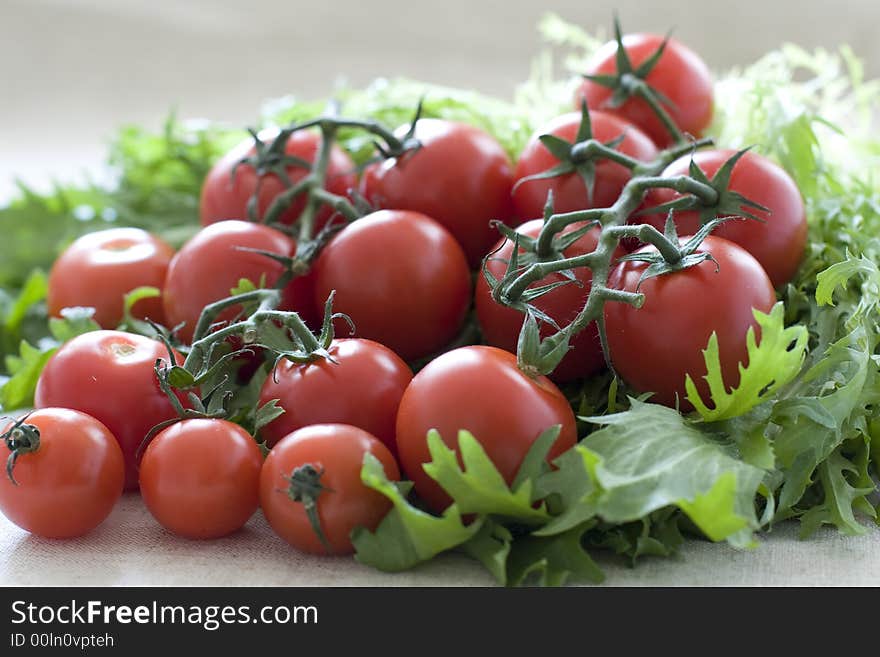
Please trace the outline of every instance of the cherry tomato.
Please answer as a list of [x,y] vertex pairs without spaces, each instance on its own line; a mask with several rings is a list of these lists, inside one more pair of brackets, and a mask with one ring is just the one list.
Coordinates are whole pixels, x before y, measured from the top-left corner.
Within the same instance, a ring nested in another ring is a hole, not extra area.
[[[167,268],[174,252],[168,244],[147,232],[136,228],[114,228],[84,235],[73,242],[57,259],[50,272],[47,303],[50,316],[59,317],[63,308],[78,306],[95,308],[94,320],[103,328],[116,328],[123,318],[123,297],[127,293],[140,286],[163,287]],[[148,318],[158,323],[165,322],[161,298],[140,299],[132,308],[133,315],[141,319]]]
[[[800,192],[792,179],[782,168],[762,156],[748,152],[734,165],[729,182],[730,189],[767,208],[769,212],[751,208],[745,208],[761,220],[739,219],[726,222],[714,230],[712,234],[735,242],[751,253],[764,267],[775,287],[781,286],[793,278],[804,256],[807,238],[807,222],[804,204]],[[710,180],[722,165],[736,153],[732,150],[707,150],[694,153],[693,160]],[[693,234],[700,228],[700,219],[697,211],[675,212],[674,219],[680,234]],[[674,200],[681,196],[672,190],[657,188],[648,193],[646,206],[651,207]],[[675,161],[663,172],[663,176],[687,175],[692,157],[688,155]],[[667,220],[665,216],[648,215],[643,220],[661,229]]]
[[[374,530],[390,509],[391,502],[379,493],[366,487],[360,477],[365,454],[369,452],[381,462],[389,479],[399,481],[400,475],[396,462],[386,447],[376,438],[364,430],[346,424],[323,424],[302,428],[283,438],[270,452],[265,461],[260,476],[260,503],[266,518],[277,535],[299,550],[319,554],[345,554],[353,552],[350,534],[357,526]],[[291,484],[291,478],[312,485],[300,487],[317,489],[315,503],[316,521],[327,543],[319,537],[303,501],[295,501],[290,494],[296,490]]]
[[[707,374],[703,353],[713,332],[717,334],[722,372],[725,383],[732,388],[739,383],[738,363],[747,363],[746,333],[749,327],[758,328],[752,309],[769,312],[776,300],[772,284],[757,260],[739,246],[723,238],[708,236],[697,251],[711,253],[717,262],[705,261],[693,267],[644,280],[638,290],[645,295],[644,305],[638,309],[622,302],[607,302],[604,309],[607,337],[612,363],[623,380],[639,392],[653,392],[652,400],[668,406],[678,404],[683,411],[693,408],[684,398],[686,374],[690,374],[702,398],[708,399],[708,386],[703,377]],[[613,269],[609,279],[609,287],[634,292],[647,265],[642,262],[622,262]],[[653,252],[654,246],[646,246],[636,252]]]
[[328,349],[330,358],[320,358],[304,365],[283,360],[265,382],[260,393],[260,405],[278,399],[285,413],[261,430],[270,447],[294,430],[313,424],[338,423],[356,426],[379,438],[392,453],[396,452],[395,433],[395,420],[401,397],[412,378],[411,369],[397,354],[379,343],[363,339],[336,339]]
[[[708,126],[713,116],[713,88],[711,75],[704,61],[690,49],[675,39],[669,39],[662,56],[645,79],[647,83],[670,102],[661,104],[677,126],[686,133],[698,138]],[[610,106],[611,89],[585,79],[576,93],[575,107],[580,107],[581,99],[586,99],[589,108],[604,110],[617,115],[639,127],[660,147],[668,146],[674,140],[652,109],[642,98],[632,97],[616,108]],[[664,37],[642,33],[625,35],[623,39],[624,48],[630,59],[634,69],[651,57],[662,43]],[[617,73],[616,55],[618,47],[615,40],[602,46],[591,61],[585,73],[591,75]]]
[[[471,277],[463,252],[450,233],[435,221],[417,212],[389,210],[376,212],[353,223],[336,236],[320,254],[314,266],[316,304],[336,290],[334,309],[352,317],[357,336],[381,342],[407,361],[431,354],[448,344],[458,333],[470,303]],[[339,321],[336,333],[347,330],[347,325]]]
[[[236,287],[241,279],[247,279],[256,285],[273,287],[285,271],[282,264],[264,255],[240,248],[255,249],[284,256],[292,256],[296,247],[295,242],[279,231],[267,226],[244,221],[231,220],[212,224],[204,228],[185,244],[170,263],[165,283],[164,304],[166,317],[170,327],[185,323],[178,333],[183,342],[191,341],[195,326],[204,307],[215,301],[228,297],[232,288]],[[309,290],[291,289],[285,292],[285,304],[310,318],[314,313]],[[218,321],[231,321],[241,309],[233,306],[219,315]],[[309,287],[308,278],[301,277],[293,280],[292,285]]]
[[[248,138],[235,147],[213,166],[207,176],[202,189],[200,205],[201,224],[205,225],[229,219],[248,219],[247,205],[257,186],[258,177],[254,168],[249,164],[242,164],[237,167],[233,176],[233,169],[243,158],[255,155],[254,140]],[[336,195],[344,196],[357,185],[354,163],[344,151],[334,145],[331,151],[327,173],[325,188]],[[299,131],[292,134],[287,142],[285,150],[287,155],[313,163],[320,146],[320,135],[313,132]],[[262,217],[277,195],[285,190],[285,184],[274,174],[267,174],[261,179],[258,206],[258,217]],[[282,223],[291,224],[299,217],[305,205],[305,196],[301,194],[279,218]],[[308,170],[299,166],[288,166],[285,170],[294,184],[308,174]],[[316,227],[320,228],[328,220],[332,213],[328,207],[322,207],[316,215]],[[269,145],[279,132],[275,128],[259,132],[260,140]]]
[[[524,317],[518,310],[498,304],[492,297],[492,291],[482,274],[477,280],[475,295],[477,317],[486,343],[515,353]],[[550,376],[555,381],[564,382],[592,375],[604,367],[604,359],[595,322],[576,335],[570,342],[570,350]],[[562,327],[570,323],[583,308],[591,288],[592,274],[589,268],[578,268],[573,271],[581,285],[571,283],[557,288],[534,300],[533,304],[551,317]],[[498,280],[505,274],[506,264],[513,252],[513,243],[503,239],[496,247],[494,254],[487,262],[486,267]],[[597,228],[582,237],[564,252],[565,257],[574,257],[594,251],[598,243],[599,228]],[[527,222],[518,228],[518,232],[536,238],[544,223],[541,218]],[[538,287],[564,280],[562,274],[550,274],[530,287]],[[557,330],[548,324],[542,322],[541,331],[542,337],[546,337]],[[573,224],[562,233],[569,233],[583,225]]]
[[466,429],[474,435],[507,482],[512,482],[530,447],[543,431],[555,425],[561,425],[561,431],[548,456],[549,462],[576,443],[577,438],[574,414],[566,398],[550,380],[542,376],[532,379],[519,370],[513,354],[493,347],[469,346],[447,352],[435,359],[419,372],[405,392],[398,411],[397,426],[398,453],[403,470],[414,483],[416,492],[434,511],[441,512],[451,503],[450,497],[424,472],[422,465],[430,461],[426,435],[430,429],[438,430],[445,443],[452,448],[457,448],[459,430]]
[[218,538],[239,530],[259,507],[259,481],[263,460],[261,452],[254,438],[238,425],[219,419],[188,419],[166,428],[153,438],[144,453],[140,469],[140,490],[148,510],[161,525],[175,534],[192,539]]
[[[170,401],[160,389],[154,367],[157,360],[168,362],[168,352],[160,342],[141,336],[118,331],[102,330],[83,334],[68,341],[51,357],[39,378],[35,394],[36,408],[58,407],[74,409],[89,414],[107,426],[120,445],[125,461],[125,483],[127,489],[136,489],[138,480],[136,454],[140,444],[154,426],[177,415]],[[183,359],[175,353],[179,365]]]
[[[389,159],[366,168],[360,189],[370,203],[379,208],[411,210],[426,214],[447,228],[461,245],[471,266],[476,268],[499,234],[489,225],[492,220],[509,222],[513,215],[511,196],[513,177],[508,157],[502,148],[490,135],[473,126],[437,119],[422,119],[417,122],[415,136],[421,143],[421,147],[398,158]],[[408,125],[397,131],[402,135]]]
[[[26,531],[47,538],[71,538],[86,534],[105,520],[122,493],[125,469],[122,453],[116,440],[107,427],[91,416],[72,410],[60,408],[47,408],[31,412],[16,429],[14,422],[7,423],[2,432],[9,448],[10,438],[17,444],[38,442],[34,451],[20,451],[12,470],[14,481],[4,472],[0,478],[0,511],[12,522]],[[6,452],[3,459],[4,464],[11,453]]]
[[[583,180],[578,173],[570,173],[550,179],[531,180],[521,184],[515,189],[513,198],[517,215],[523,219],[542,217],[549,191],[554,193],[554,210],[558,213],[570,212],[594,207],[598,208],[611,206],[617,199],[632,173],[623,165],[606,160],[598,160],[595,165],[595,178],[591,204],[588,199],[587,190]],[[543,172],[559,164],[559,160],[549,152],[539,139],[540,135],[551,134],[573,143],[576,139],[581,120],[581,112],[575,112],[558,117],[535,133],[525,147],[516,166],[514,179],[518,181],[523,178]],[[623,140],[615,149],[642,162],[652,161],[657,155],[657,148],[647,135],[631,124],[609,113],[592,110],[590,115],[593,138],[605,144],[623,136]]]

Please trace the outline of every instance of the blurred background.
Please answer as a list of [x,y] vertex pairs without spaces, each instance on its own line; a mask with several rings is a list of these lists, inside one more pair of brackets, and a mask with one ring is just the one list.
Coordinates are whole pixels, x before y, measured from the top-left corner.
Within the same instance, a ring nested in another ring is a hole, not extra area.
[[204,117],[244,125],[253,121],[263,100],[291,93],[306,98],[328,95],[340,78],[358,86],[377,76],[405,76],[507,96],[528,73],[530,61],[542,46],[535,24],[550,10],[589,29],[609,31],[612,13],[616,8],[627,31],[660,31],[675,27],[675,35],[700,53],[715,71],[747,64],[786,40],[803,46],[833,48],[847,42],[865,62],[868,76],[880,76],[880,0],[751,0],[694,2],[690,0],[552,0],[545,2],[466,0],[419,2],[412,0],[248,0],[0,0],[0,200],[11,193],[13,175],[35,184],[54,176],[70,181],[103,161],[105,142],[118,124],[133,122],[157,126],[173,105],[183,117]]

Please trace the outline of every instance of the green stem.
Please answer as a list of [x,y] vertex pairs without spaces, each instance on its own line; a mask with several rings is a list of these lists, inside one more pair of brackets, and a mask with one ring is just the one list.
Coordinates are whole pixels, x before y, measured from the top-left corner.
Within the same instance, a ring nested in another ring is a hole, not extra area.
[[634,93],[645,101],[650,107],[672,137],[676,144],[686,143],[687,139],[686,137],[657,98],[651,91],[649,86],[642,80],[640,83],[634,86]]
[[631,170],[639,166],[641,162],[594,139],[574,144],[571,149],[571,159],[576,164],[596,159],[606,159],[617,163]]

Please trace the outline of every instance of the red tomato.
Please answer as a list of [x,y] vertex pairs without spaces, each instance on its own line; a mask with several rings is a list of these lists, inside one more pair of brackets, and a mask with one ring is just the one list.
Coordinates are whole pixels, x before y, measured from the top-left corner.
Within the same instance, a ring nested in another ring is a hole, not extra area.
[[[763,221],[748,219],[728,221],[714,230],[713,234],[737,243],[751,253],[763,266],[775,287],[781,286],[793,278],[804,256],[807,238],[807,222],[804,204],[800,192],[792,179],[782,168],[762,156],[748,152],[734,165],[728,188],[769,209],[765,212],[752,208],[745,208]],[[710,180],[722,165],[737,152],[731,150],[706,150],[693,154],[693,160]],[[675,212],[675,222],[680,234],[693,234],[700,228],[700,219],[697,211]],[[672,190],[659,188],[649,191],[646,206],[652,207],[680,198],[681,195]],[[692,157],[688,155],[675,161],[663,172],[663,176],[687,175]],[[662,230],[666,216],[647,215],[643,220]]]
[[270,447],[293,431],[309,425],[331,423],[348,424],[363,429],[381,440],[392,453],[396,452],[395,433],[395,420],[401,397],[412,378],[411,369],[397,354],[379,343],[363,339],[337,339],[329,347],[330,359],[320,358],[304,365],[283,360],[265,382],[260,393],[260,405],[278,399],[286,412],[261,430]]
[[[415,137],[423,144],[418,150],[372,165],[365,170],[360,189],[370,203],[377,207],[421,212],[431,217],[447,228],[461,245],[472,267],[477,267],[498,234],[490,225],[491,220],[510,221],[513,215],[511,193],[513,179],[510,163],[504,150],[490,135],[475,127],[438,119],[422,119],[417,122]],[[405,126],[397,131],[402,135],[409,126]]]
[[[95,308],[94,320],[103,328],[116,328],[123,318],[123,297],[127,293],[140,286],[163,287],[167,268],[174,252],[168,244],[147,232],[136,228],[114,228],[84,235],[72,243],[57,259],[50,272],[47,303],[50,316],[59,317],[63,308],[78,306]],[[148,318],[160,324],[165,322],[161,299],[157,297],[138,301],[132,308],[133,315],[141,319]]]
[[259,506],[259,481],[263,458],[256,441],[240,426],[221,419],[188,419],[166,428],[153,438],[143,455],[140,470],[140,490],[148,510],[161,525],[175,534],[192,539],[218,538],[238,530],[248,521]]
[[[164,305],[169,327],[185,324],[179,331],[179,337],[186,343],[192,339],[195,326],[204,307],[211,303],[230,296],[230,291],[244,278],[257,285],[262,281],[265,287],[273,287],[285,271],[282,264],[264,255],[239,249],[243,247],[288,256],[293,255],[296,245],[293,240],[279,231],[264,225],[241,221],[223,221],[204,228],[185,244],[171,262],[165,283]],[[295,289],[291,286],[309,286],[308,276],[293,280],[285,296],[286,304],[297,304],[293,308],[302,311],[305,318],[312,320],[315,312],[308,294],[311,290]],[[228,308],[220,316],[219,321],[231,321],[241,309]]]
[[472,433],[508,483],[512,482],[530,447],[543,431],[555,425],[561,425],[562,429],[548,456],[550,461],[574,445],[577,439],[575,419],[572,409],[565,397],[550,380],[542,376],[531,379],[518,369],[515,356],[498,348],[484,346],[469,346],[450,351],[436,358],[417,374],[403,396],[397,417],[397,443],[402,467],[415,486],[415,490],[431,509],[440,513],[451,503],[450,497],[424,472],[422,465],[430,461],[426,435],[430,429],[437,429],[448,447],[457,448],[459,430],[464,429]]
[[[558,213],[570,212],[590,208],[610,207],[617,199],[631,176],[630,170],[620,164],[605,160],[598,160],[595,165],[595,180],[592,198],[592,203],[588,202],[587,190],[583,180],[576,172],[549,179],[532,180],[521,184],[516,189],[513,197],[517,215],[523,219],[542,217],[548,194],[551,190],[554,195],[554,210]],[[570,142],[575,142],[581,119],[581,112],[575,112],[558,117],[536,132],[525,147],[516,166],[514,179],[518,180],[547,170],[559,164],[559,160],[549,152],[539,139],[540,135],[551,134]],[[593,109],[590,113],[593,138],[603,143],[609,142],[623,135],[624,139],[615,149],[642,162],[652,161],[657,155],[657,148],[648,136],[636,127],[613,115]]]
[[[477,280],[475,296],[477,317],[484,337],[488,344],[516,353],[519,335],[525,316],[517,310],[496,303],[492,296],[492,291],[482,274]],[[604,359],[595,322],[576,335],[570,342],[571,349],[550,376],[554,381],[562,382],[590,376],[604,367]],[[584,307],[591,288],[592,274],[589,268],[578,268],[573,271],[583,287],[571,283],[557,288],[535,300],[533,304],[551,317],[562,327],[568,325]],[[488,261],[486,267],[498,280],[505,274],[506,264],[513,252],[513,243],[503,239],[496,247],[500,247]],[[565,257],[574,257],[594,251],[598,243],[599,229],[597,228],[585,235],[564,252]],[[519,226],[518,232],[536,238],[544,223],[542,219],[536,219]],[[562,274],[551,274],[530,287],[538,287],[563,280]],[[541,332],[543,338],[557,331],[551,325],[542,322]],[[579,228],[583,224],[573,224],[562,233],[568,233]]]
[[[316,303],[321,303],[332,291],[336,291],[334,310],[351,316],[358,336],[383,343],[407,361],[431,354],[448,344],[458,333],[470,304],[471,276],[463,252],[450,233],[430,218],[417,212],[389,210],[376,212],[353,223],[336,236],[320,254],[314,266]],[[339,321],[337,332],[341,334],[348,326]]]
[[[690,374],[703,399],[708,399],[708,386],[703,377],[707,374],[703,353],[713,332],[717,333],[723,377],[727,386],[734,387],[739,383],[738,364],[747,362],[746,334],[749,327],[758,328],[752,309],[769,312],[776,300],[771,282],[758,262],[747,252],[735,244],[719,237],[708,236],[697,251],[712,253],[718,264],[708,261],[684,270],[646,279],[638,290],[645,295],[644,305],[638,309],[621,302],[607,302],[604,309],[608,342],[612,363],[623,380],[638,391],[655,393],[651,400],[673,407],[677,399],[683,411],[693,408],[685,399],[685,375]],[[622,262],[614,268],[609,279],[609,287],[636,292],[639,279],[647,266],[644,262]],[[653,252],[654,246],[646,246],[636,252]]]
[[[670,39],[661,57],[646,78],[648,84],[672,103],[662,105],[678,127],[687,134],[697,137],[707,128],[713,116],[713,85],[708,67],[698,55],[675,39]],[[585,79],[576,93],[575,107],[580,107],[581,99],[585,98],[589,107],[606,111],[619,116],[641,128],[661,148],[673,143],[672,137],[651,108],[643,99],[636,97],[630,98],[619,107],[613,108],[607,105],[612,93],[611,89]],[[635,69],[656,52],[664,37],[652,34],[631,34],[623,36],[623,46]],[[616,56],[618,46],[616,41],[610,41],[597,51],[585,73],[592,75],[617,73]]]
[[[47,408],[31,412],[18,432],[30,432],[35,428],[39,438],[39,446],[35,451],[23,453],[18,457],[12,472],[16,484],[4,473],[0,478],[0,511],[12,522],[26,531],[47,538],[71,538],[86,534],[106,519],[122,492],[125,472],[123,456],[116,440],[107,427],[94,418],[76,411],[62,408]],[[5,433],[13,429],[14,423],[9,422],[1,432]]]
[[[138,480],[135,454],[142,441],[155,425],[177,416],[172,404],[159,387],[154,367],[157,360],[168,361],[167,349],[160,342],[141,336],[117,331],[102,330],[87,333],[74,338],[65,344],[51,357],[38,380],[35,396],[35,408],[57,407],[75,409],[91,415],[108,427],[119,443],[125,460],[125,483],[127,489],[136,489]],[[177,354],[178,365],[183,359]]]
[[[257,186],[258,176],[250,164],[241,164],[232,176],[233,167],[245,157],[253,156],[255,152],[253,138],[248,138],[233,149],[214,165],[207,176],[202,189],[200,205],[201,224],[205,225],[229,219],[248,220],[247,205]],[[331,151],[325,187],[329,192],[345,197],[357,184],[354,163],[344,151],[334,145]],[[286,154],[313,163],[320,146],[321,136],[316,132],[297,131],[290,136],[285,149]],[[286,189],[283,183],[275,174],[267,174],[261,181],[258,205],[258,216],[262,217],[277,195]],[[300,195],[280,217],[282,223],[291,224],[299,217],[305,205],[305,195]],[[285,170],[294,184],[308,174],[307,169],[297,166],[288,166]],[[322,226],[333,213],[328,207],[322,207],[316,215],[316,227]],[[269,146],[278,133],[275,128],[259,132],[260,139]]]
[[[373,531],[391,508],[391,502],[379,493],[364,486],[360,476],[365,455],[369,452],[381,462],[389,480],[399,480],[400,474],[394,458],[380,441],[362,429],[343,424],[325,424],[306,427],[287,435],[271,450],[264,463],[260,477],[260,503],[266,518],[277,535],[299,550],[319,554],[348,554],[354,550],[350,537],[352,530],[360,526]],[[317,496],[316,509],[319,524],[327,543],[323,543],[311,524],[305,505],[290,496],[290,479],[298,470],[300,474],[309,471],[322,489]]]

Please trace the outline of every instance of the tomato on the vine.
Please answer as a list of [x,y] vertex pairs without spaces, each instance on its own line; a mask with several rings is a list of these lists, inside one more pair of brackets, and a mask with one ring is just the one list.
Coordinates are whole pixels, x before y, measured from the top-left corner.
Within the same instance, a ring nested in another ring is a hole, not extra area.
[[[182,326],[177,333],[183,342],[190,342],[197,322],[205,306],[229,296],[241,279],[247,279],[256,286],[273,287],[286,270],[281,263],[252,249],[289,257],[295,253],[296,242],[280,231],[265,225],[245,221],[231,220],[212,224],[204,228],[185,244],[171,261],[166,278],[163,299],[166,317],[170,327]],[[307,321],[314,321],[315,313],[308,276],[293,279],[284,296],[286,307],[300,312]],[[218,321],[231,321],[241,309],[234,307],[225,309],[218,317]]]
[[[137,228],[114,228],[87,234],[74,241],[58,258],[53,265],[49,277],[47,304],[50,316],[59,317],[62,309],[79,306],[95,308],[94,319],[102,328],[115,329],[123,318],[123,296],[136,288],[146,286],[162,289],[167,269],[174,252],[170,246],[156,236]],[[148,318],[160,324],[165,322],[161,299],[155,297],[138,300],[132,307],[133,316],[143,319]]]
[[187,419],[164,429],[152,439],[143,455],[139,477],[141,495],[149,511],[160,524],[171,532],[187,538],[198,539],[218,538],[239,530],[259,507],[259,481],[263,460],[260,449],[253,437],[240,426],[221,419]]
[[[170,401],[160,388],[154,368],[157,361],[168,362],[168,351],[160,342],[138,335],[118,331],[102,330],[82,334],[65,343],[49,360],[39,378],[35,394],[35,408],[59,407],[78,410],[94,417],[108,428],[120,445],[125,461],[125,483],[127,489],[136,489],[138,480],[136,454],[141,443],[153,427],[178,415]],[[178,365],[183,361],[179,354],[174,354]]]
[[[365,170],[361,184],[361,192],[375,207],[416,211],[427,215],[446,227],[461,245],[472,267],[476,267],[497,237],[497,232],[489,225],[493,219],[509,223],[513,215],[511,192],[513,182],[512,169],[506,153],[493,137],[476,127],[439,119],[422,119],[417,122],[414,136],[422,143],[420,147],[397,158],[388,159],[372,165]],[[409,127],[405,126],[397,131],[402,136]]]
[[[261,180],[253,166],[247,163],[239,164],[243,158],[255,156],[254,139],[248,138],[231,150],[216,163],[208,173],[201,192],[200,211],[201,224],[205,225],[230,219],[249,219],[247,205],[260,183],[257,207],[258,218],[262,218],[274,199],[286,189],[284,182],[274,173],[265,174]],[[337,195],[344,196],[357,185],[356,168],[350,157],[339,146],[333,145],[328,165],[325,189]],[[286,144],[285,154],[313,164],[320,147],[321,138],[318,133],[300,130],[291,134]],[[305,206],[305,196],[300,194],[279,218],[281,223],[291,224],[299,217]],[[293,164],[284,168],[293,185],[310,172],[304,167]],[[318,211],[315,224],[318,228],[329,219],[332,213],[331,209],[325,206]],[[275,128],[259,132],[258,136],[265,144],[269,145],[279,133]]]
[[[631,177],[631,172],[621,164],[602,159],[596,162],[591,203],[584,180],[578,173],[574,172],[548,179],[536,179],[520,183],[515,189],[513,197],[517,215],[521,220],[542,217],[549,191],[553,191],[555,212],[564,213],[595,207],[610,207],[618,198],[622,189]],[[573,112],[556,118],[536,132],[526,145],[516,165],[514,180],[519,181],[526,177],[541,173],[559,164],[559,160],[548,150],[538,137],[548,134],[561,138],[571,143],[575,141],[581,121],[581,112]],[[589,111],[593,139],[606,144],[621,137],[622,141],[614,148],[620,152],[642,162],[652,161],[657,156],[657,148],[646,134],[633,125],[618,117],[603,111]]]
[[277,443],[265,460],[260,477],[260,503],[266,518],[277,535],[299,550],[319,554],[347,554],[354,550],[349,534],[358,526],[373,531],[391,508],[391,502],[378,492],[366,487],[360,479],[365,454],[370,453],[380,461],[388,478],[393,481],[401,479],[398,467],[390,452],[379,440],[364,430],[346,424],[323,424],[305,427],[290,434]]
[[62,408],[45,408],[33,412],[16,422],[7,423],[2,432],[7,447],[16,451],[4,454],[4,464],[13,455],[11,478],[4,472],[0,478],[0,511],[12,522],[26,531],[47,538],[70,538],[80,536],[92,530],[105,520],[122,493],[125,473],[123,455],[115,438],[108,428],[94,418],[78,411]]
[[[610,288],[645,294],[644,305],[638,309],[623,302],[607,302],[603,310],[612,365],[624,381],[638,391],[654,393],[650,400],[687,410],[692,408],[685,398],[685,378],[689,373],[703,399],[709,398],[708,385],[704,378],[707,372],[703,353],[713,332],[717,334],[721,367],[725,384],[732,388],[739,384],[738,364],[747,362],[746,334],[750,326],[759,329],[752,310],[769,313],[776,300],[772,283],[756,259],[733,242],[709,235],[697,249],[697,253],[711,253],[717,263],[708,259],[695,266],[639,281],[647,266],[645,262],[621,262],[612,270],[608,284]],[[656,251],[654,246],[646,246],[635,253]]]
[[320,357],[311,362],[302,364],[283,360],[265,382],[260,392],[260,405],[277,399],[286,412],[263,428],[260,433],[271,447],[287,434],[306,426],[329,423],[354,425],[379,438],[392,453],[396,452],[395,434],[395,421],[400,400],[412,377],[412,372],[407,364],[389,348],[369,339],[335,339],[328,350],[329,358]]
[[450,498],[435,481],[426,474],[422,466],[430,460],[427,441],[428,430],[436,429],[449,447],[457,449],[459,429],[471,432],[508,483],[512,482],[530,447],[542,432],[556,425],[561,425],[561,431],[547,456],[550,461],[574,445],[577,439],[575,417],[567,399],[551,381],[543,376],[531,378],[518,369],[515,355],[503,350],[486,346],[468,346],[450,351],[433,360],[416,375],[401,400],[397,421],[397,439],[399,458],[404,471],[414,483],[416,492],[435,511],[441,511],[449,505]]
[[[477,280],[475,295],[477,316],[483,336],[488,344],[515,353],[524,317],[518,310],[497,303],[492,297],[492,291],[482,274]],[[573,337],[570,343],[570,350],[549,377],[556,381],[563,382],[586,377],[595,373],[604,367],[604,360],[596,324],[592,322],[588,327]],[[547,314],[562,327],[570,323],[584,307],[591,288],[592,272],[588,267],[572,269],[577,281],[556,288],[532,301],[532,305]],[[486,267],[497,280],[502,278],[513,251],[513,242],[503,239],[486,263]],[[566,250],[564,255],[569,258],[591,253],[598,245],[599,227],[584,235]],[[528,222],[517,228],[518,232],[531,237],[537,237],[544,223],[540,218]],[[565,280],[561,273],[552,273],[529,287],[537,287],[552,284]],[[551,325],[541,322],[541,336],[546,337],[557,330]],[[560,233],[564,235],[580,228],[584,224],[572,224]]]
[[[322,303],[332,291],[336,292],[334,310],[349,315],[355,326],[357,336],[381,342],[407,361],[431,354],[448,344],[458,334],[471,301],[471,276],[464,254],[450,233],[434,220],[415,211],[386,210],[373,213],[353,223],[336,236],[323,250],[314,264],[316,305]],[[337,335],[347,330],[347,324],[338,321]]]
[[[680,130],[697,138],[708,126],[713,116],[713,86],[710,72],[704,61],[692,50],[675,39],[670,38],[660,58],[645,79],[647,84],[661,94],[660,103]],[[590,108],[607,111],[623,118],[639,127],[661,148],[673,143],[672,136],[649,104],[639,97],[631,97],[617,107],[610,106],[612,90],[586,78],[577,91],[575,104],[577,108],[584,98]],[[653,34],[640,33],[624,35],[622,42],[635,70],[652,56],[662,44],[664,37]],[[613,75],[617,73],[617,41],[609,41],[598,50],[585,71],[589,75]]]
[[[759,219],[741,218],[725,222],[714,230],[713,234],[739,244],[756,258],[767,272],[776,288],[793,279],[805,253],[807,238],[807,224],[805,208],[801,194],[793,180],[782,168],[766,158],[748,151],[734,164],[727,188],[768,209],[768,213],[750,206],[742,208]],[[665,177],[687,175],[692,160],[710,180],[726,162],[735,155],[737,151],[716,149],[700,151],[674,161],[661,175]],[[694,234],[701,226],[698,210],[675,211],[674,220],[679,234]],[[670,188],[657,188],[650,191],[646,198],[646,206],[652,207],[678,199],[682,196]],[[642,220],[662,230],[666,216],[648,215]]]

